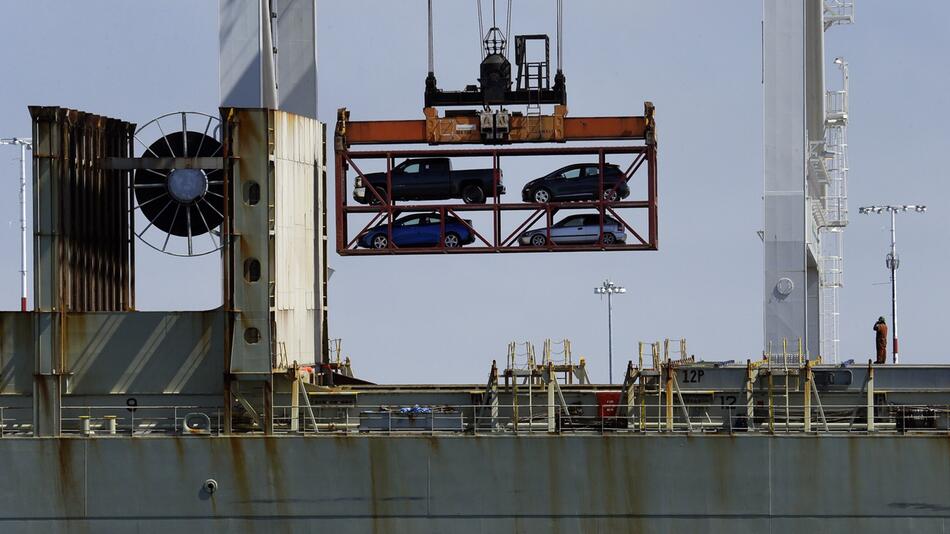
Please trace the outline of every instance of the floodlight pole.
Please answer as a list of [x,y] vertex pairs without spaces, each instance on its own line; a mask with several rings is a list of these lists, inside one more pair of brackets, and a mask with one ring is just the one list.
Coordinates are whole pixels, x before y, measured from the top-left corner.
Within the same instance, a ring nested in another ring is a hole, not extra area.
[[885,205],[883,206],[866,206],[858,208],[861,214],[879,214],[886,211],[890,216],[890,251],[886,258],[886,265],[890,272],[891,290],[891,308],[892,358],[894,364],[899,364],[898,320],[897,307],[897,272],[900,262],[896,249],[896,213],[912,211],[922,213],[926,212],[926,206],[920,205]]
[[608,306],[608,372],[609,384],[613,385],[612,372],[613,368],[612,363],[612,301],[611,299],[612,295],[609,291],[607,294]]
[[27,254],[26,250],[27,242],[26,208],[26,154],[27,150],[32,150],[32,140],[28,138],[15,138],[0,138],[0,145],[18,145],[20,149],[20,213],[21,247],[21,267],[20,271],[21,285],[21,312],[27,312],[27,297],[28,293],[27,284]]
[[627,292],[624,287],[616,285],[607,278],[602,285],[594,288],[594,293],[602,296],[606,293],[608,304],[608,372],[609,384],[613,385],[612,371],[613,373],[612,358],[612,294],[617,293],[621,294]]
[[893,363],[898,365],[899,361],[898,332],[897,313],[897,270],[899,266],[899,260],[896,251],[896,210],[890,210],[890,227],[891,243],[890,254],[886,260],[886,264],[890,270],[891,278],[892,338],[892,345]]

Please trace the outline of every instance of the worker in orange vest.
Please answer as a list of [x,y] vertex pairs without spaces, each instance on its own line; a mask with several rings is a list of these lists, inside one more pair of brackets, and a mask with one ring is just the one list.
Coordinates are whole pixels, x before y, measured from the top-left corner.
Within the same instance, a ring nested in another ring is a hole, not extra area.
[[876,364],[886,364],[887,343],[888,327],[883,316],[881,316],[874,325],[873,329],[876,333]]

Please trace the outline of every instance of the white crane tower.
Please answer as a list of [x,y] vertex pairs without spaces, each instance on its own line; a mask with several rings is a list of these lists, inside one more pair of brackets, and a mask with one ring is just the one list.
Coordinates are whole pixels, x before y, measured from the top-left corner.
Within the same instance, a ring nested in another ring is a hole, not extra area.
[[764,348],[800,345],[809,358],[821,356],[827,361],[836,360],[838,344],[838,290],[842,284],[842,232],[847,223],[847,173],[848,69],[843,58],[834,60],[842,75],[842,87],[834,91],[826,91],[824,32],[834,26],[853,22],[853,2],[841,0],[770,0],[763,3],[764,169],[764,228],[761,234],[764,247]]

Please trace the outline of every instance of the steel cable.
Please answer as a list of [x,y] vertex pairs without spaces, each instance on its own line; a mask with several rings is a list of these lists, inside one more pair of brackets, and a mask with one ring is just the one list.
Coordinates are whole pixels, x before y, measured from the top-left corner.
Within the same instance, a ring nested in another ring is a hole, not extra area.
[[428,0],[428,72],[433,73],[434,71],[434,65],[433,22],[432,0]]
[[[506,42],[510,42],[510,32],[512,20],[512,6],[513,0],[508,0],[507,22],[506,29],[505,38]],[[508,58],[508,50],[506,45],[505,52],[505,57]]]
[[563,23],[563,0],[556,0],[557,6],[557,36],[556,34],[557,42],[557,70],[562,71],[562,45]]
[[485,56],[484,51],[483,40],[484,36],[483,21],[482,11],[481,0],[475,0],[477,8],[478,22],[479,35],[478,44],[481,58],[484,59]]

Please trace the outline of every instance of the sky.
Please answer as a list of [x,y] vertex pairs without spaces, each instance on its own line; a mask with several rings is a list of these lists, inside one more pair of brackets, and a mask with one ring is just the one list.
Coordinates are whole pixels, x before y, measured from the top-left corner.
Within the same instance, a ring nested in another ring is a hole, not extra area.
[[[564,63],[571,116],[640,115],[646,99],[656,104],[659,139],[659,251],[627,252],[385,257],[330,257],[330,337],[340,338],[358,376],[385,383],[484,382],[493,359],[504,362],[509,341],[531,341],[539,354],[545,338],[572,340],[574,358],[586,357],[593,381],[607,381],[607,308],[592,289],[608,277],[628,290],[613,300],[614,375],[619,377],[627,359],[636,359],[637,341],[687,338],[689,352],[704,360],[745,360],[762,356],[762,301],[762,168],[761,2],[752,0],[728,2],[686,1],[568,0],[565,4]],[[857,206],[883,203],[928,205],[928,213],[901,215],[898,221],[901,363],[950,363],[940,336],[949,292],[943,275],[950,258],[950,185],[944,158],[950,146],[950,77],[945,56],[950,47],[950,4],[936,0],[916,2],[912,11],[881,0],[857,0],[855,25],[834,27],[825,34],[829,89],[838,79],[831,60],[840,55],[850,63],[851,87],[849,202],[852,220],[845,233],[845,286],[841,291],[841,358],[865,361],[873,350],[872,324],[879,315],[889,316],[890,290],[883,258],[890,243],[887,217],[858,215]],[[36,0],[0,3],[0,33],[7,44],[0,56],[0,137],[30,135],[29,105],[60,105],[143,123],[164,113],[189,110],[214,114],[219,104],[217,2],[213,0]],[[421,0],[318,1],[319,113],[331,131],[337,108],[349,107],[353,120],[422,118],[424,79],[427,71],[425,2]],[[220,260],[213,255],[197,259],[172,258],[137,247],[137,302],[139,309],[209,309],[221,303]],[[479,55],[475,3],[441,0],[435,6],[436,73],[442,89],[459,89],[477,78]],[[0,248],[0,309],[19,308],[18,150],[0,145]],[[513,7],[512,34],[555,32],[554,1],[518,0]],[[516,194],[524,182],[554,169],[566,160],[531,159],[505,168],[506,185]]]

